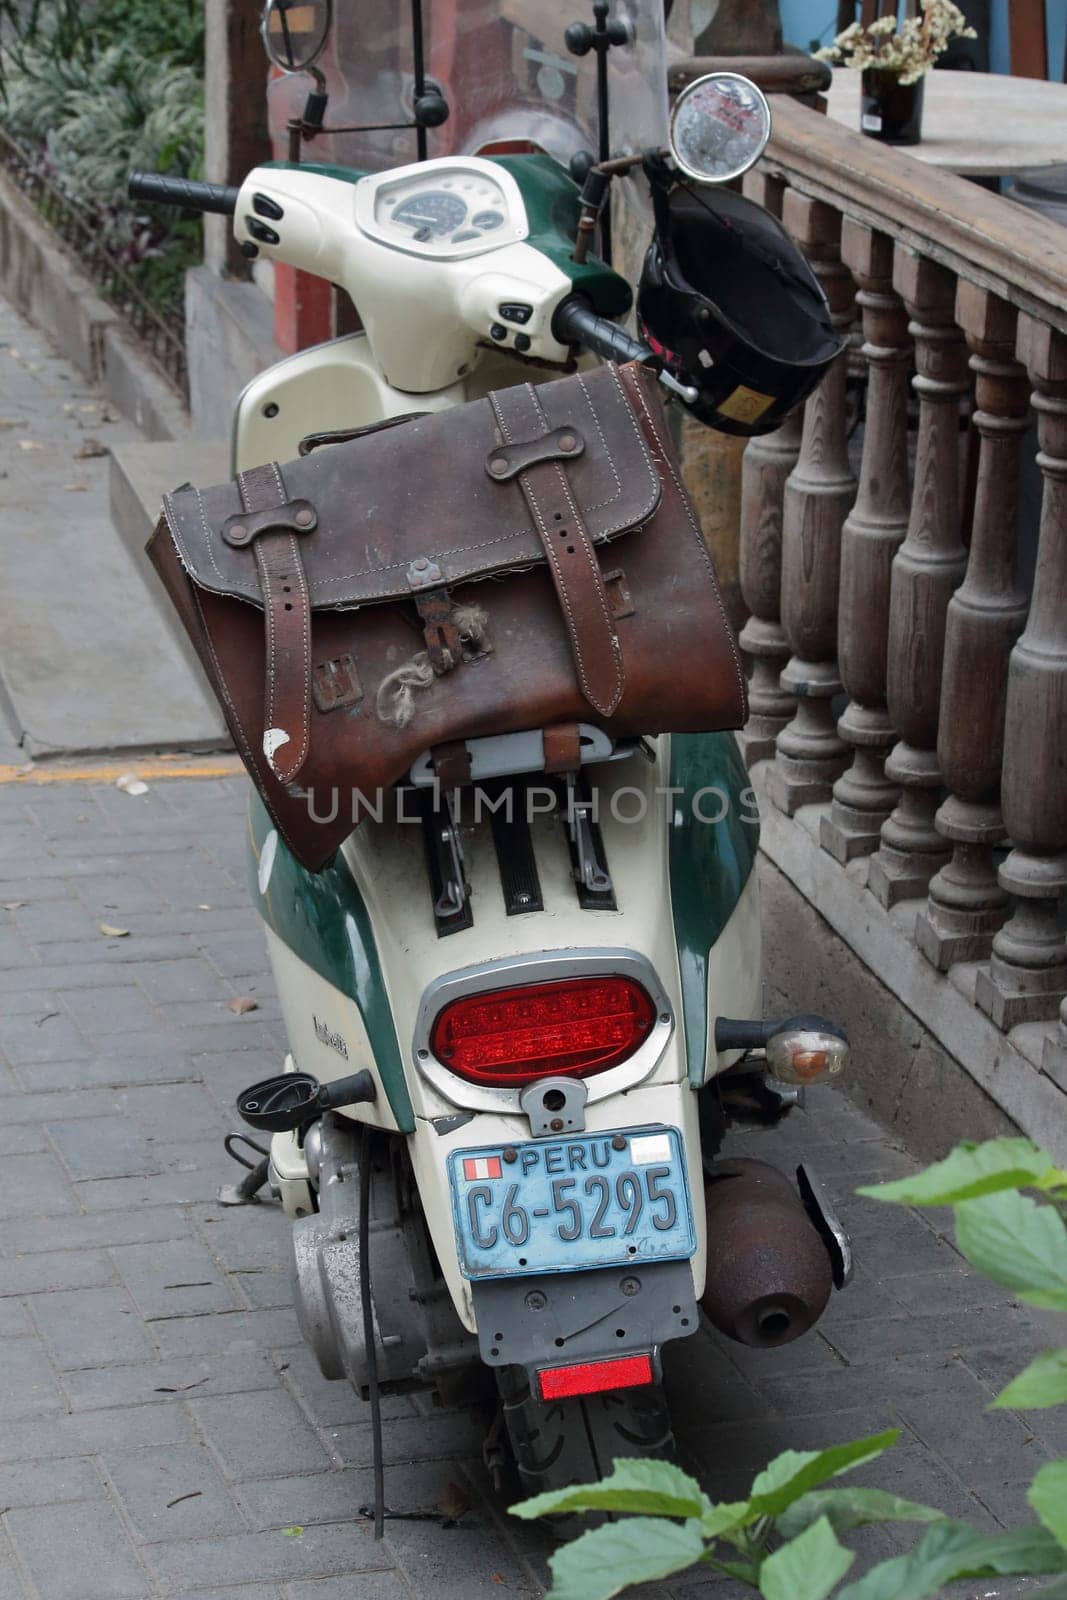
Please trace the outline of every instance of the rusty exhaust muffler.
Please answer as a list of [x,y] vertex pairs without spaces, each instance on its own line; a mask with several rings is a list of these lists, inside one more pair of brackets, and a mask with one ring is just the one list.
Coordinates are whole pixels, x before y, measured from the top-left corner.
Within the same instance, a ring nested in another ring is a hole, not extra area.
[[776,1168],[754,1159],[715,1162],[705,1173],[705,1203],[708,1237],[707,1281],[701,1305],[714,1325],[726,1335],[746,1345],[767,1348],[791,1342],[812,1327],[826,1307],[833,1281],[830,1254],[789,1180]]

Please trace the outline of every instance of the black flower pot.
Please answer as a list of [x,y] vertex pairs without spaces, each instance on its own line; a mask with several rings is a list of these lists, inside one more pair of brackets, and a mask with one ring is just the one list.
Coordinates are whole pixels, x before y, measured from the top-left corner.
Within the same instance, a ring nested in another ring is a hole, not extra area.
[[901,83],[897,74],[887,69],[869,68],[862,71],[861,90],[861,131],[868,136],[890,144],[903,145],[917,144],[921,139],[924,77],[906,85]]

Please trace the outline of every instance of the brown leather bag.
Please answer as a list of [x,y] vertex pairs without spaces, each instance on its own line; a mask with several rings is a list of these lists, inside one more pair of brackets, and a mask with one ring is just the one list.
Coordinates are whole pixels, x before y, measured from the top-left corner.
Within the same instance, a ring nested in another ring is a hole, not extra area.
[[[613,736],[739,727],[747,713],[744,677],[711,562],[677,465],[653,378],[639,366],[604,367],[537,386],[520,385],[459,408],[399,420],[284,465],[256,468],[213,490],[183,487],[170,496],[147,549],[200,655],[244,762],[293,854],[310,869],[323,866],[352,828],[352,790],[366,796],[401,779],[422,751],[462,738],[591,721]],[[554,765],[566,765],[566,738],[546,740]],[[314,821],[334,810],[328,797],[338,789],[344,797],[332,822]]]

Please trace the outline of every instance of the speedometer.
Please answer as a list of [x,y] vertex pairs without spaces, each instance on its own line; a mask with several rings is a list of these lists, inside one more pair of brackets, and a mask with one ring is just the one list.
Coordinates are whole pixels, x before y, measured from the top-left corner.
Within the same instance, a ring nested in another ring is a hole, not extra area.
[[[466,219],[467,209],[465,202],[456,195],[443,191],[427,190],[408,197],[392,212],[392,219],[395,223],[408,225],[424,238],[444,236],[461,226]],[[429,231],[422,233],[423,228]]]

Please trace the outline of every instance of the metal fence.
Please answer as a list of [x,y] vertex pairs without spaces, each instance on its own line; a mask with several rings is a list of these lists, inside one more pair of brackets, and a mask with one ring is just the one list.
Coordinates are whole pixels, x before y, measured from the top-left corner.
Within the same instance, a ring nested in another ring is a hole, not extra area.
[[62,191],[44,168],[40,157],[27,150],[0,125],[0,164],[58,235],[74,250],[79,267],[91,280],[173,382],[187,395],[187,373],[183,308],[161,309],[151,302],[126,265],[119,260],[115,250],[102,239],[100,227],[94,216]]

